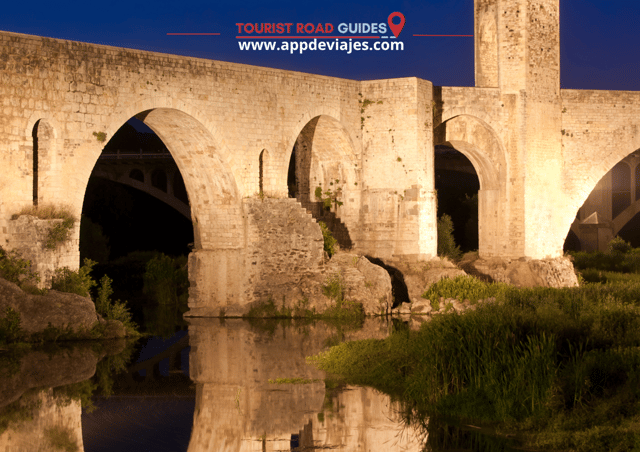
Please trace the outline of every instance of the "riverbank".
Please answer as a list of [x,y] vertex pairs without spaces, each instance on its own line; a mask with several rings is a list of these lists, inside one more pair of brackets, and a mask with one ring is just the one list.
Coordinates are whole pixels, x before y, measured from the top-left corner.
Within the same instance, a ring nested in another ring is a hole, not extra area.
[[[519,289],[482,283],[495,300],[478,304],[460,314],[455,310],[434,316],[417,331],[397,331],[385,340],[370,340],[342,344],[311,359],[321,369],[340,375],[350,384],[371,385],[404,401],[414,420],[423,416],[446,416],[477,425],[493,425],[500,431],[516,432],[524,438],[528,447],[574,450],[630,450],[640,439],[639,420],[640,376],[640,280],[636,275],[605,284],[587,283],[578,288],[553,289],[549,288]],[[436,294],[439,282],[430,289]]]

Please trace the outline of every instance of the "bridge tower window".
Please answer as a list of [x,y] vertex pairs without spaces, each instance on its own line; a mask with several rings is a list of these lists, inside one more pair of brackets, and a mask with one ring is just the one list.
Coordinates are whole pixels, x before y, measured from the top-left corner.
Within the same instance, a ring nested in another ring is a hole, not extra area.
[[637,164],[635,168],[635,199],[636,201],[640,200],[640,164]]
[[138,181],[144,183],[144,176],[143,172],[139,169],[132,169],[129,175],[130,178]]
[[262,150],[259,157],[259,193],[262,194],[264,193],[264,158],[265,150]]
[[39,119],[35,124],[32,131],[33,145],[33,201],[33,205],[36,206],[38,205],[38,127],[40,123]]
[[611,170],[612,204],[612,218],[615,218],[627,208],[631,205],[631,173],[630,168],[625,162],[620,162]]
[[154,170],[151,176],[151,182],[152,186],[161,190],[166,193],[167,191],[167,176],[165,172],[161,170]]

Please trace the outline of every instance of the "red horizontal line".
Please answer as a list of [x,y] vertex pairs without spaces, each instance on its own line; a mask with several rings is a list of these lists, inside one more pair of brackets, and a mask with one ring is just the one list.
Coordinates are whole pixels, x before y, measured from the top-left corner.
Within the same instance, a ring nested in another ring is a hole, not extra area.
[[313,38],[328,39],[380,39],[380,36],[236,36],[237,39],[315,39]]
[[220,35],[220,33],[167,33],[167,35],[195,35],[199,36],[206,35]]
[[475,35],[448,35],[430,34],[415,34],[412,36],[423,37],[472,37]]

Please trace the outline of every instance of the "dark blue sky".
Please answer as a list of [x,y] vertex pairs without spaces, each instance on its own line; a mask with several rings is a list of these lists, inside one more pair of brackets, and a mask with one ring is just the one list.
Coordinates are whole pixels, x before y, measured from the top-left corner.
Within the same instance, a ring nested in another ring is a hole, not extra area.
[[[470,86],[474,84],[473,65],[473,37],[414,37],[413,34],[473,34],[473,0],[418,1],[362,0],[344,5],[334,0],[318,2],[285,1],[274,5],[264,1],[157,1],[140,3],[134,1],[90,2],[85,1],[62,3],[5,2],[0,19],[0,29],[10,31],[125,47],[287,69],[355,79],[370,79],[415,76],[446,86]],[[640,90],[640,2],[621,0],[561,0],[561,84],[563,88]],[[364,52],[348,55],[343,52],[319,51],[291,55],[285,52],[239,51],[236,22],[327,23],[384,23],[392,11],[400,11],[406,16],[406,25],[399,38],[406,48],[401,52]],[[220,36],[166,36],[171,32],[219,32]]]

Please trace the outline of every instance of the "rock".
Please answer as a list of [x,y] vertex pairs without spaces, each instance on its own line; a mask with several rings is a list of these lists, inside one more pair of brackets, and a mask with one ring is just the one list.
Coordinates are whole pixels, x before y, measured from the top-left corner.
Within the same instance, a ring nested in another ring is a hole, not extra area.
[[425,299],[421,299],[416,301],[411,304],[411,313],[419,315],[427,315],[432,311],[432,307],[430,301]]
[[379,315],[390,311],[392,304],[392,293],[391,280],[388,273],[381,267],[371,263],[366,257],[348,253],[340,253],[333,256],[329,262],[324,274],[327,279],[339,274],[343,282],[344,288],[344,298],[351,301],[362,304],[365,315]]
[[20,327],[26,333],[31,334],[44,331],[49,325],[62,330],[70,326],[74,331],[89,330],[98,320],[94,303],[88,298],[77,295],[50,290],[46,295],[34,295],[25,293],[17,285],[0,278],[0,316],[4,318],[6,310],[9,306],[20,314]]
[[454,278],[460,275],[466,275],[464,271],[458,268],[451,262],[447,259],[443,258],[420,263],[394,262],[393,266],[402,272],[411,303],[416,303],[423,300],[422,295],[430,286],[444,278]]
[[402,303],[401,305],[393,309],[393,313],[402,315],[411,314],[412,312],[411,308],[411,304],[407,303]]
[[102,336],[102,339],[110,339],[121,338],[126,336],[126,331],[124,326],[121,321],[115,320],[107,320]]
[[[313,310],[320,314],[336,304],[335,300],[325,294],[324,288],[330,280],[338,277],[342,288],[343,299],[361,304],[364,312],[368,316],[384,314],[390,312],[393,301],[391,279],[385,269],[372,263],[365,257],[349,253],[336,253],[319,273],[303,274],[295,285],[274,285],[271,291],[262,295],[260,299],[253,303],[256,307],[271,298],[278,309],[282,307],[293,310],[300,308]],[[235,315],[243,315],[250,309],[246,307],[244,311],[239,312]]]
[[511,284],[517,287],[574,287],[579,284],[571,261],[564,257],[540,260],[523,258],[515,260],[503,258],[480,258],[474,253],[467,253],[459,265],[468,273],[491,282],[501,282]]

